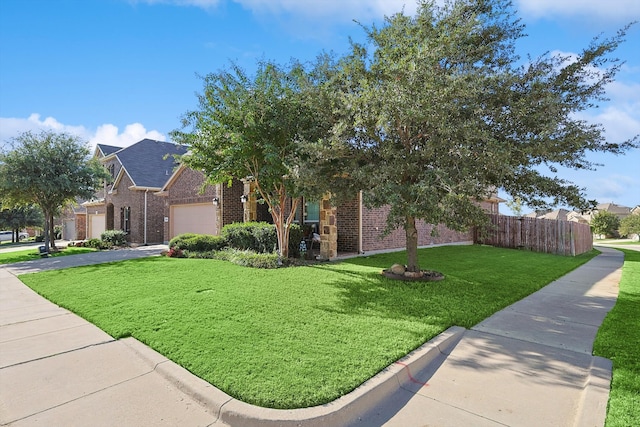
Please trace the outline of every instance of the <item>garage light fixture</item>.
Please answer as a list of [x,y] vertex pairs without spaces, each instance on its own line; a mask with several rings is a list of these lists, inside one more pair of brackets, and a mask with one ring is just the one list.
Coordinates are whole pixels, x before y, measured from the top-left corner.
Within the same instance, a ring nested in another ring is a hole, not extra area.
[[242,203],[246,203],[248,200],[248,196],[243,194],[240,199]]
[[212,202],[214,206],[218,206],[219,204],[219,199],[218,197],[214,197]]

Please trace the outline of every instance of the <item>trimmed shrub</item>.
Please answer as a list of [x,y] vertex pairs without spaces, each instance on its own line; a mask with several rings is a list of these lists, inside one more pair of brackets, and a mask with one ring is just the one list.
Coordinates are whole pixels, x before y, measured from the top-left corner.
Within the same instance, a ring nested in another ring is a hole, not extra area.
[[296,258],[300,257],[300,243],[304,237],[304,232],[302,228],[297,224],[292,224],[290,228],[289,241],[289,258]]
[[182,246],[186,240],[193,238],[197,236],[197,234],[193,233],[186,233],[175,236],[173,239],[170,240],[169,245],[170,248],[174,247],[181,248],[182,250]]
[[259,245],[256,239],[255,234],[257,228],[273,228],[273,225],[263,222],[248,222],[244,223],[234,223],[226,225],[222,229],[222,234],[228,243],[230,247],[242,250],[253,250],[257,252],[259,251],[260,243]]
[[[250,250],[259,253],[264,253],[268,254],[277,251],[278,247],[277,242],[277,235],[275,225],[264,222],[250,222],[246,223],[234,223],[223,227],[222,232],[230,247],[241,250]],[[301,227],[297,224],[292,224],[290,228],[289,237],[289,257],[299,257],[299,246],[300,242],[303,238],[303,232]]]
[[100,239],[97,238],[93,238],[86,241],[84,246],[87,247],[98,249],[110,249],[111,245],[107,242],[105,242]]
[[212,235],[186,233],[175,237],[175,238],[170,241],[169,247],[184,251],[195,252],[217,251],[227,246],[227,243],[224,237]]
[[119,230],[107,230],[101,234],[101,240],[114,246],[127,246],[127,235],[125,231]]

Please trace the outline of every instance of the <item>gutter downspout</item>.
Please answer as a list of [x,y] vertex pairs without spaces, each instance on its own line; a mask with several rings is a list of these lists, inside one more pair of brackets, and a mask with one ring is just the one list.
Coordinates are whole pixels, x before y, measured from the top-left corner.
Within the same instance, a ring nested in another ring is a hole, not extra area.
[[363,248],[363,221],[362,214],[363,216],[362,197],[362,191],[359,191],[358,196],[358,251],[359,255],[364,253]]
[[224,192],[222,186],[222,184],[218,184],[216,188],[216,192],[218,196],[219,202],[217,209],[215,210],[216,220],[216,231],[215,229],[217,235],[221,235],[221,229],[223,224],[224,204]]
[[148,202],[147,198],[148,196],[148,189],[146,189],[144,195],[145,195],[144,200],[145,204],[144,209],[144,245],[147,245],[147,208]]

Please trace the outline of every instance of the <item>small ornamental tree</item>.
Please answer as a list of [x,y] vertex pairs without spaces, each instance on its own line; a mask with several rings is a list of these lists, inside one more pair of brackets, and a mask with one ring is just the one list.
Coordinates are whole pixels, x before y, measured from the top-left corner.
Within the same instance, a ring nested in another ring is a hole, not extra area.
[[103,166],[96,160],[89,158],[89,149],[77,136],[49,131],[34,133],[29,131],[21,134],[11,140],[12,149],[5,153],[0,153],[0,195],[5,203],[16,205],[31,203],[37,204],[43,212],[45,223],[45,247],[48,252],[50,246],[55,248],[54,238],[53,215],[67,202],[79,197],[90,198],[108,175]]
[[491,189],[501,188],[534,209],[560,204],[581,208],[586,204],[581,188],[555,176],[556,166],[578,169],[595,169],[584,155],[589,152],[608,152],[618,154],[638,145],[638,136],[624,142],[605,141],[602,126],[586,123],[576,115],[603,100],[605,86],[612,81],[621,64],[608,57],[623,40],[628,26],[609,39],[597,38],[575,58],[546,55],[523,63],[515,52],[515,43],[525,35],[523,25],[514,16],[512,4],[507,0],[450,0],[440,7],[431,1],[420,2],[415,17],[399,13],[387,18],[381,26],[364,27],[368,43],[353,45],[352,54],[343,60],[340,82],[343,110],[342,125],[334,128],[341,146],[337,153],[346,153],[353,161],[334,176],[345,177],[363,192],[364,202],[371,207],[390,206],[386,230],[405,229],[408,271],[419,272],[417,219],[463,231],[471,225],[486,223],[486,217],[478,202],[489,196]]
[[608,211],[600,211],[592,218],[591,223],[591,227],[594,234],[601,235],[610,236],[614,236],[620,226],[620,221],[618,217],[614,214]]
[[323,96],[322,86],[326,76],[321,65],[309,73],[302,64],[295,62],[285,68],[271,62],[261,62],[254,76],[248,75],[235,64],[229,69],[205,76],[203,93],[199,97],[199,109],[186,113],[182,125],[190,130],[172,132],[173,139],[189,147],[189,151],[181,160],[193,169],[204,171],[210,183],[229,183],[233,178],[249,180],[254,184],[257,192],[267,205],[275,225],[278,241],[278,250],[281,257],[288,257],[289,230],[302,195],[310,190],[304,166],[308,144],[312,144],[326,136],[330,126],[326,97]]
[[640,235],[640,214],[633,214],[624,218],[620,221],[619,232],[621,236],[626,236],[628,237],[632,235]]

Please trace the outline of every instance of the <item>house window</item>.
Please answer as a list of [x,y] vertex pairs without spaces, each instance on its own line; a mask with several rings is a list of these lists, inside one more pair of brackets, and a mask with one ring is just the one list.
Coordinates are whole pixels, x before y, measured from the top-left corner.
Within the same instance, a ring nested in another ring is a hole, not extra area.
[[320,212],[319,202],[314,202],[307,201],[305,204],[305,222],[312,222],[317,223],[319,222]]
[[120,216],[121,218],[121,228],[126,234],[130,233],[130,212],[131,208],[129,207],[122,207]]

